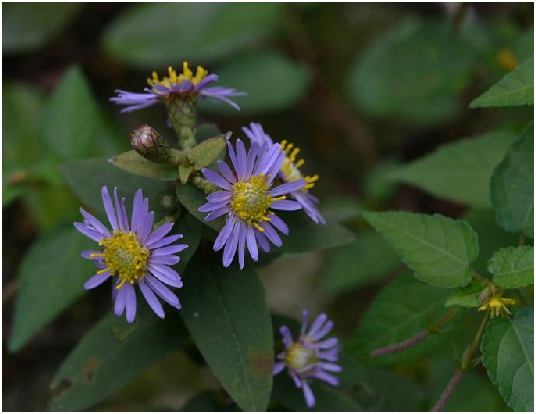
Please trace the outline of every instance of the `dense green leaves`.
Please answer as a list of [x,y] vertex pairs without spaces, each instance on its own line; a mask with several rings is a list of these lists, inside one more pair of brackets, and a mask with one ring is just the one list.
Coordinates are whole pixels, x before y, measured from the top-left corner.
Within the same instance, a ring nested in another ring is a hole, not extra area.
[[241,270],[234,266],[226,269],[221,266],[221,262],[209,263],[199,258],[187,268],[181,298],[183,309],[181,315],[185,323],[201,353],[225,389],[241,408],[247,411],[264,411],[267,407],[272,385],[273,351],[272,326],[269,312],[266,306],[263,288],[254,270],[247,267]]
[[25,259],[20,270],[20,292],[16,301],[13,331],[10,338],[9,347],[13,352],[22,348],[32,337],[83,293],[83,283],[95,273],[95,267],[93,263],[79,256],[82,251],[94,248],[95,242],[78,233],[72,225],[63,226],[43,235],[32,247]]
[[505,75],[504,78],[494,85],[486,92],[471,102],[470,108],[507,106],[533,105],[534,101],[534,58],[531,57],[516,68],[511,72]]
[[524,129],[518,141],[514,143],[504,158],[494,171],[491,181],[491,200],[495,210],[497,221],[501,227],[508,231],[521,231],[532,238],[534,233],[534,125],[532,123]]
[[255,114],[284,110],[296,104],[306,91],[309,81],[309,75],[305,67],[278,53],[258,52],[241,56],[220,68],[217,72],[220,76],[220,84],[247,92],[247,96],[232,98],[240,105],[240,113],[225,105],[205,104],[201,108],[205,111],[244,115]]
[[474,138],[461,140],[442,146],[432,153],[404,166],[393,174],[393,178],[406,183],[414,185],[436,196],[447,198],[477,207],[490,207],[490,189],[489,182],[494,169],[503,158],[515,138],[513,134],[508,132],[491,132]]
[[46,105],[44,109],[41,127],[44,141],[49,149],[60,158],[72,158],[86,156],[94,143],[98,120],[98,111],[91,94],[90,88],[84,76],[78,67],[74,66],[66,71]]
[[428,215],[397,212],[377,213],[367,212],[362,215],[393,247],[398,253],[406,264],[414,271],[417,278],[432,285],[447,287],[461,287],[467,285],[471,279],[472,270],[469,265],[477,256],[478,252],[477,236],[468,224],[462,221],[456,221],[440,215]]
[[327,291],[331,293],[340,293],[355,289],[367,284],[379,281],[388,276],[400,262],[396,254],[383,238],[373,231],[368,230],[359,232],[354,242],[330,252],[321,276],[321,286]]
[[145,177],[156,178],[166,181],[172,181],[178,179],[178,168],[171,165],[160,163],[156,163],[148,160],[133,150],[131,150],[111,158],[110,161],[115,166],[133,174]]
[[472,67],[475,57],[473,50],[462,37],[454,35],[449,25],[437,22],[419,23],[411,20],[404,22],[392,31],[377,39],[355,60],[349,72],[348,85],[349,94],[356,106],[370,115],[385,118],[399,118],[406,122],[425,124],[442,122],[450,118],[462,109],[456,95],[464,89],[470,79]]
[[166,319],[162,320],[155,316],[145,304],[140,301],[137,317],[133,324],[129,324],[121,317],[110,314],[101,320],[80,342],[63,363],[52,382],[53,398],[52,411],[84,411],[119,389],[144,370],[170,352],[177,349],[188,339],[188,335],[175,309],[168,308]]
[[481,346],[483,362],[491,379],[498,387],[503,397],[510,407],[516,411],[534,411],[534,310],[530,308],[524,308],[514,315],[513,319],[505,318],[495,318],[489,322]]
[[56,34],[67,24],[80,5],[76,3],[11,3],[3,6],[2,27],[2,44],[3,52],[8,53],[28,51],[43,46],[50,38]]
[[154,3],[127,8],[110,26],[103,39],[104,48],[111,57],[125,63],[152,70],[172,64],[181,65],[183,60],[189,60],[195,68],[198,61],[206,62],[225,57],[236,51],[253,45],[272,33],[279,23],[282,5],[277,3],[250,4],[243,3]]
[[496,252],[489,261],[488,270],[494,275],[493,282],[498,286],[504,288],[515,288],[527,286],[534,283],[534,248],[531,246],[516,247],[504,248]]
[[[371,306],[362,317],[347,347],[348,352],[357,357],[367,358],[372,350],[395,344],[408,339],[429,327],[433,321],[439,319],[446,310],[443,305],[450,292],[443,289],[427,285],[413,278],[409,272],[396,278],[394,282],[380,292]],[[440,335],[432,335],[423,342],[404,351],[389,355],[374,357],[370,362],[387,363],[406,359],[413,355],[417,355],[426,351],[437,345],[441,340]]]
[[226,139],[230,134],[226,136],[215,137],[207,139],[189,150],[187,154],[189,159],[193,163],[193,167],[195,170],[199,170],[207,166],[212,162],[217,159],[226,146]]

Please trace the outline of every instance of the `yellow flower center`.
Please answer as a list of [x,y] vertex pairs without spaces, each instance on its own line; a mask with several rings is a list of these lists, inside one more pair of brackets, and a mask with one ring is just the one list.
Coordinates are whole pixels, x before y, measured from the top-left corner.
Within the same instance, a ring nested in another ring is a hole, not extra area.
[[515,305],[516,300],[511,298],[503,298],[495,296],[486,301],[478,310],[480,311],[489,310],[493,318],[501,314],[504,316],[511,313],[507,308],[507,306]]
[[306,181],[306,185],[300,191],[306,191],[314,186],[319,177],[318,175],[310,176],[303,176],[299,169],[304,163],[304,159],[297,160],[297,155],[301,148],[295,148],[293,144],[285,140],[280,143],[281,149],[285,151],[285,157],[281,169],[287,182],[293,182],[302,179]]
[[269,208],[274,201],[282,200],[286,198],[285,196],[274,198],[267,194],[269,187],[268,182],[264,174],[257,176],[252,176],[247,182],[241,181],[234,184],[232,190],[233,196],[230,204],[233,211],[237,216],[252,226],[256,227],[259,231],[263,232],[265,230],[258,224],[263,221],[270,221],[269,215]]
[[299,343],[294,343],[287,353],[285,360],[286,364],[292,367],[297,370],[302,369],[307,366],[318,362],[318,358],[314,351],[302,345],[298,342]]
[[132,284],[136,282],[146,274],[147,263],[149,255],[149,250],[141,245],[136,234],[130,232],[118,231],[114,231],[112,236],[101,240],[99,245],[104,246],[103,253],[93,254],[90,257],[102,257],[106,268],[98,271],[97,273],[101,274],[108,271],[113,274],[119,277],[120,282],[116,289],[121,288],[125,282]]
[[197,71],[195,76],[189,67],[187,62],[183,62],[183,72],[177,75],[177,72],[170,66],[168,69],[168,76],[164,77],[160,80],[156,71],[153,71],[152,78],[147,79],[148,84],[153,87],[156,85],[161,85],[169,89],[174,85],[180,84],[182,81],[187,80],[196,85],[204,79],[208,75],[208,71],[200,66],[197,67]]

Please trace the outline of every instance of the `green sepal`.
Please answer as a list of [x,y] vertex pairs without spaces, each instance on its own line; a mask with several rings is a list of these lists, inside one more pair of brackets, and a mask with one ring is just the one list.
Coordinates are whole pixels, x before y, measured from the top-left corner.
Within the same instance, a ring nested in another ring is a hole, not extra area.
[[110,162],[117,167],[133,174],[146,177],[157,178],[164,181],[172,181],[178,179],[178,173],[177,168],[171,165],[151,162],[140,155],[134,150],[130,150],[109,159]]

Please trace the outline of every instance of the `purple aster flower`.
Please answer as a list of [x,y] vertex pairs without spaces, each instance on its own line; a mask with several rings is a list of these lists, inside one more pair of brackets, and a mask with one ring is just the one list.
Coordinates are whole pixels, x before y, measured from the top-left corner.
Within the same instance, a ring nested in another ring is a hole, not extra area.
[[[300,150],[299,148],[294,148],[294,145],[285,140],[280,143],[281,147],[285,152],[285,158],[278,175],[284,182],[291,182],[304,179],[307,185],[291,193],[291,195],[297,202],[301,204],[304,210],[311,219],[316,223],[320,223],[325,224],[326,222],[318,207],[318,198],[310,194],[308,190],[312,188],[319,177],[318,175],[310,176],[305,176],[301,173],[300,168],[304,163],[303,159],[297,160],[296,157]],[[257,123],[250,123],[250,129],[244,126],[243,130],[251,141],[261,145],[266,142],[273,143],[272,137],[265,133],[261,125]]]
[[99,270],[84,285],[84,289],[93,289],[111,278],[116,315],[120,316],[126,309],[126,320],[133,323],[136,315],[137,302],[134,284],[138,285],[144,298],[155,313],[161,318],[165,317],[163,308],[157,297],[159,297],[177,309],[182,308],[178,298],[166,285],[179,288],[183,285],[180,276],[170,266],[177,264],[180,259],[175,254],[187,248],[187,244],[171,244],[184,236],[178,234],[165,237],[172,229],[174,223],[165,223],[153,231],[154,213],[148,211],[148,199],[143,197],[142,191],[138,190],[134,197],[131,223],[127,217],[124,198],[119,202],[116,188],[114,192],[114,203],[111,198],[107,187],[103,187],[101,192],[104,206],[112,229],[111,231],[97,219],[82,208],[80,210],[84,219],[83,223],[75,222],[74,226],[81,233],[99,243],[103,249],[83,252],[82,257],[92,260]]
[[208,202],[198,209],[202,212],[209,213],[204,220],[209,221],[226,214],[226,223],[220,232],[214,244],[214,250],[218,251],[225,246],[223,254],[223,266],[229,266],[237,252],[240,268],[244,267],[244,260],[246,245],[253,260],[258,261],[258,245],[267,253],[270,249],[269,242],[281,247],[282,241],[276,230],[286,235],[289,231],[288,226],[271,210],[297,210],[302,207],[299,203],[286,199],[285,194],[295,191],[305,185],[305,181],[299,180],[274,186],[273,181],[283,162],[285,156],[279,145],[266,143],[262,145],[253,144],[247,153],[243,141],[238,140],[235,151],[231,143],[228,143],[228,150],[234,171],[223,161],[218,162],[219,173],[207,168],[202,170],[205,178],[222,189],[208,195]]
[[273,375],[277,375],[286,367],[289,374],[294,381],[297,388],[302,388],[307,406],[311,409],[315,404],[315,399],[311,389],[310,384],[314,378],[324,381],[333,386],[338,386],[339,382],[337,377],[333,373],[341,372],[341,367],[337,364],[339,348],[337,338],[322,339],[333,329],[333,322],[327,319],[326,313],[320,314],[314,321],[309,329],[307,328],[308,316],[308,311],[303,309],[303,319],[299,339],[294,342],[288,327],[283,325],[280,329],[285,350],[277,355],[277,360],[274,366]]
[[129,112],[151,106],[163,101],[174,96],[189,98],[197,96],[219,100],[225,102],[237,110],[241,108],[228,97],[242,96],[246,93],[237,91],[235,89],[222,87],[209,87],[209,85],[217,81],[219,77],[215,74],[209,74],[205,69],[200,66],[197,67],[197,71],[195,76],[188,66],[188,62],[183,62],[183,72],[177,75],[177,72],[170,67],[168,68],[169,76],[164,77],[160,80],[156,72],[152,72],[152,77],[147,80],[150,87],[144,89],[145,93],[138,93],[120,90],[116,90],[117,96],[109,99],[117,104],[125,106],[121,112]]

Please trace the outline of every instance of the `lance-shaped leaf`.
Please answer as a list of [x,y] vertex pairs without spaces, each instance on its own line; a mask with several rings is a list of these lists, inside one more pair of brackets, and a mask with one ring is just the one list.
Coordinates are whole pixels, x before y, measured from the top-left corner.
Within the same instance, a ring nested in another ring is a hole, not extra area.
[[496,168],[491,179],[491,200],[495,210],[497,221],[501,227],[508,231],[516,232],[521,231],[529,237],[533,238],[534,230],[534,126],[532,122],[523,131],[518,141],[514,143],[504,158]]
[[157,178],[166,181],[172,181],[178,179],[178,172],[177,168],[169,164],[157,163],[148,160],[133,150],[131,150],[111,158],[110,161],[115,166],[133,174],[145,177]]
[[534,308],[524,308],[515,314],[512,319],[501,317],[497,317],[489,322],[481,344],[482,360],[492,381],[497,385],[501,394],[509,406],[516,411],[534,411]]
[[52,411],[84,411],[118,390],[137,375],[170,352],[179,348],[189,337],[175,309],[168,308],[166,319],[161,320],[145,305],[140,300],[137,318],[133,324],[128,324],[124,319],[111,314],[102,319],[78,344],[64,362],[55,376],[51,385],[53,396]]
[[188,211],[191,214],[204,224],[218,231],[222,228],[225,222],[225,218],[221,217],[210,221],[204,221],[207,214],[199,211],[199,208],[207,202],[206,196],[203,191],[191,184],[187,184],[183,185],[178,185],[176,189],[176,194],[179,201]]
[[439,215],[414,214],[399,212],[375,213],[367,212],[362,215],[393,247],[408,266],[414,271],[417,278],[432,285],[448,288],[465,286],[470,282],[472,273],[470,265],[478,255],[478,239],[476,234],[466,222],[452,219]]
[[534,101],[534,58],[531,57],[516,68],[511,72],[505,75],[499,82],[494,85],[486,92],[471,102],[470,108],[491,107],[508,106],[533,105]]
[[211,138],[203,141],[195,147],[190,149],[187,154],[188,157],[193,164],[194,170],[199,170],[207,166],[217,159],[226,146],[227,139],[230,137],[231,133],[228,133],[223,136]]
[[206,263],[199,257],[186,271],[181,297],[183,308],[181,315],[186,326],[204,358],[225,389],[241,408],[246,411],[266,411],[272,386],[272,370],[274,361],[271,317],[265,302],[264,289],[254,270],[248,267],[240,270],[235,266],[225,269],[218,263]]
[[493,282],[498,286],[504,288],[515,288],[522,287],[534,284],[534,248],[531,246],[522,246],[520,247],[510,247],[501,249],[494,254],[488,263],[488,270],[494,275]]

